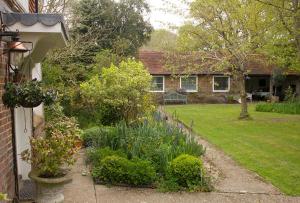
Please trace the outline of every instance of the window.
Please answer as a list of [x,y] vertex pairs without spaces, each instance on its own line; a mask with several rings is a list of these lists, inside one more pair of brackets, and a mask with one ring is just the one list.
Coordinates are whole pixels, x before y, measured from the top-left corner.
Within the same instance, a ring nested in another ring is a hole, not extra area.
[[197,92],[198,90],[198,80],[197,76],[190,76],[188,77],[180,77],[180,88],[185,90],[187,92]]
[[228,76],[214,76],[213,79],[213,92],[229,92],[230,88],[230,77]]
[[267,85],[267,83],[266,79],[259,79],[259,87],[266,87]]
[[152,80],[151,92],[164,92],[164,80],[165,82],[164,76],[154,76],[153,75]]

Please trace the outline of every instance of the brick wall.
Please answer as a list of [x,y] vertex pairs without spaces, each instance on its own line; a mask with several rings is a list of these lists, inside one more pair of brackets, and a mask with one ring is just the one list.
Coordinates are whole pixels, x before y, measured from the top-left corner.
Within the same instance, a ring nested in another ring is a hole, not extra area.
[[[226,103],[227,101],[226,97],[229,95],[238,95],[239,93],[239,89],[238,82],[232,78],[231,77],[230,86],[230,91],[225,93],[219,92],[213,92],[213,76],[211,75],[199,75],[198,78],[198,92],[194,93],[187,93],[188,97],[188,103]],[[165,91],[176,90],[180,89],[180,77],[165,76]],[[163,97],[163,93],[155,93],[157,101],[161,103]]]
[[12,136],[12,120],[10,109],[4,107],[2,100],[2,95],[4,91],[4,85],[5,71],[7,60],[6,55],[3,55],[3,49],[5,46],[5,42],[0,42],[0,192],[9,194],[10,198],[14,198],[14,186],[13,159]]

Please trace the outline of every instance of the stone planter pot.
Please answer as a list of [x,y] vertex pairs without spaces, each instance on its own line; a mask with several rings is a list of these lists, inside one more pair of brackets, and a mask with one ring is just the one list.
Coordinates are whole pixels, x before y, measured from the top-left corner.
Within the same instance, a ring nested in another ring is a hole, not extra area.
[[36,203],[60,203],[64,202],[64,197],[63,193],[65,184],[72,181],[71,177],[68,175],[62,177],[56,178],[44,178],[38,177],[36,173],[35,172],[31,172],[30,171],[29,176],[32,180],[34,180],[37,186],[37,192]]

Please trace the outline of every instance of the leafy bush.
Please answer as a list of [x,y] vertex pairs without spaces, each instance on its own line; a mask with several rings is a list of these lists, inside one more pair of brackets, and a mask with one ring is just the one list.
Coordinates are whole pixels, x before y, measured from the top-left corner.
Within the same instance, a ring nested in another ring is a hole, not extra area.
[[182,154],[173,160],[170,164],[168,171],[169,175],[175,178],[180,186],[187,187],[191,185],[198,185],[204,175],[204,171],[202,167],[202,161],[196,157],[190,155],[184,154]]
[[120,138],[116,128],[112,127],[91,127],[93,128],[86,129],[84,132],[82,137],[85,144],[85,146],[90,147],[110,147],[110,148],[115,150],[119,149],[120,143]]
[[97,181],[114,184],[126,184],[136,186],[143,186],[150,185],[154,182],[156,178],[156,174],[154,168],[152,167],[150,162],[141,160],[135,159],[131,161],[125,158],[114,155],[112,156],[108,156],[101,161],[100,166],[94,168],[92,175]]
[[285,93],[284,101],[288,103],[295,103],[296,101],[296,92],[294,92],[294,91],[291,87],[290,85],[286,90]]
[[[147,70],[146,70],[141,62],[137,62],[131,59],[121,62],[118,67],[112,65],[108,68],[103,68],[100,75],[95,75],[88,81],[81,84],[80,87],[82,96],[85,100],[86,105],[93,107],[97,105],[101,108],[103,108],[104,117],[109,117],[108,121],[113,124],[120,120],[124,120],[129,123],[138,119],[153,110],[151,93],[149,93],[151,82],[151,76]],[[116,121],[113,119],[116,114]]]
[[173,186],[172,187],[177,184],[181,187],[186,188],[191,191],[198,190],[198,189],[206,191],[208,191],[211,189],[208,186],[207,180],[205,179],[203,165],[202,166],[202,161],[198,158],[197,157],[185,154],[183,154],[172,160],[169,166],[166,179],[171,181],[171,182]]
[[93,166],[99,166],[101,161],[108,156],[115,156],[127,158],[126,154],[121,151],[122,150],[116,150],[116,151],[109,149],[111,148],[105,147],[107,148],[91,148],[87,150],[87,152],[88,162],[92,163]]
[[98,142],[98,139],[101,139],[99,135],[102,134],[102,128],[100,127],[95,127],[97,126],[90,128],[83,131],[82,138],[85,146],[87,147],[96,146]]
[[300,114],[300,102],[296,102],[294,103],[260,103],[256,105],[256,111],[261,112],[273,112],[287,114]]
[[54,177],[58,177],[64,175],[63,166],[68,165],[72,165],[76,159],[72,156],[78,151],[77,143],[81,132],[75,119],[67,117],[60,113],[60,109],[56,111],[52,112],[52,114],[47,113],[47,121],[45,127],[45,135],[43,136],[32,137],[30,140],[31,150],[26,150],[21,153],[22,159],[32,164],[34,168],[40,177],[45,177],[49,178]]

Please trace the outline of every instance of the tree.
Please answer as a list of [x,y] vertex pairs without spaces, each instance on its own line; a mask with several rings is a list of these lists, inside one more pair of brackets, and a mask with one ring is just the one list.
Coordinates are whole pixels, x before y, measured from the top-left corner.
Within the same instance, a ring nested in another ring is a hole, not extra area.
[[[265,16],[265,12],[261,4],[252,0],[200,0],[196,0],[191,3],[190,8],[191,16],[195,21],[182,27],[179,32],[180,34],[179,39],[181,51],[191,51],[188,55],[196,57],[195,68],[209,68],[224,72],[233,76],[239,81],[241,100],[241,109],[240,118],[244,119],[249,117],[247,106],[245,84],[245,77],[248,73],[247,66],[249,60],[256,60],[258,54],[258,50],[267,40],[265,34],[267,30],[270,20]],[[188,46],[194,42],[194,45]]]
[[279,65],[294,68],[300,69],[300,0],[255,0],[269,7],[270,8],[266,9],[268,15],[273,18],[272,28],[271,26],[269,33],[271,33],[270,39],[269,41],[270,43],[266,50],[271,56],[276,59]]
[[177,36],[176,34],[164,29],[160,29],[153,31],[151,35],[151,40],[143,47],[142,48],[143,50],[162,51],[172,51],[176,49],[176,44]]
[[[80,83],[87,81],[96,74],[100,74],[103,67],[107,67],[113,64],[117,66],[123,58],[135,56],[136,50],[148,40],[152,28],[143,18],[143,13],[148,11],[147,4],[140,0],[123,0],[118,2],[111,0],[79,0],[77,1],[68,1],[67,10],[70,14],[68,18],[70,28],[70,40],[65,48],[49,53],[43,65],[43,79],[47,86],[57,89],[60,93],[60,100],[65,112],[69,116],[77,116],[81,125],[92,112],[86,107],[80,94]],[[48,0],[47,3],[56,2],[53,7],[61,8],[62,1]],[[98,112],[94,112],[96,117],[89,116],[96,121]],[[81,120],[80,116],[87,116]]]
[[85,103],[93,108],[99,105],[102,109],[108,106],[121,114],[121,119],[125,120],[127,124],[145,115],[145,114],[153,109],[151,95],[149,92],[151,84],[151,76],[147,70],[146,70],[141,62],[137,62],[131,59],[121,62],[118,67],[112,64],[109,68],[103,68],[101,74],[93,76],[89,81],[83,82],[80,86],[82,95],[86,102]]
[[87,50],[91,53],[95,53],[102,49],[109,49],[119,56],[131,56],[135,55],[138,49],[148,40],[149,40],[152,29],[151,25],[146,21],[144,19],[143,14],[149,12],[148,4],[147,4],[142,0],[121,0],[117,2],[112,0],[82,0],[74,6],[72,13],[72,19],[71,27],[72,25],[71,33],[74,38],[84,35],[88,35],[90,36],[81,42],[84,43],[93,40],[96,42]]
[[72,1],[73,0],[39,0],[39,12],[42,13],[58,13],[63,14],[69,7]]

